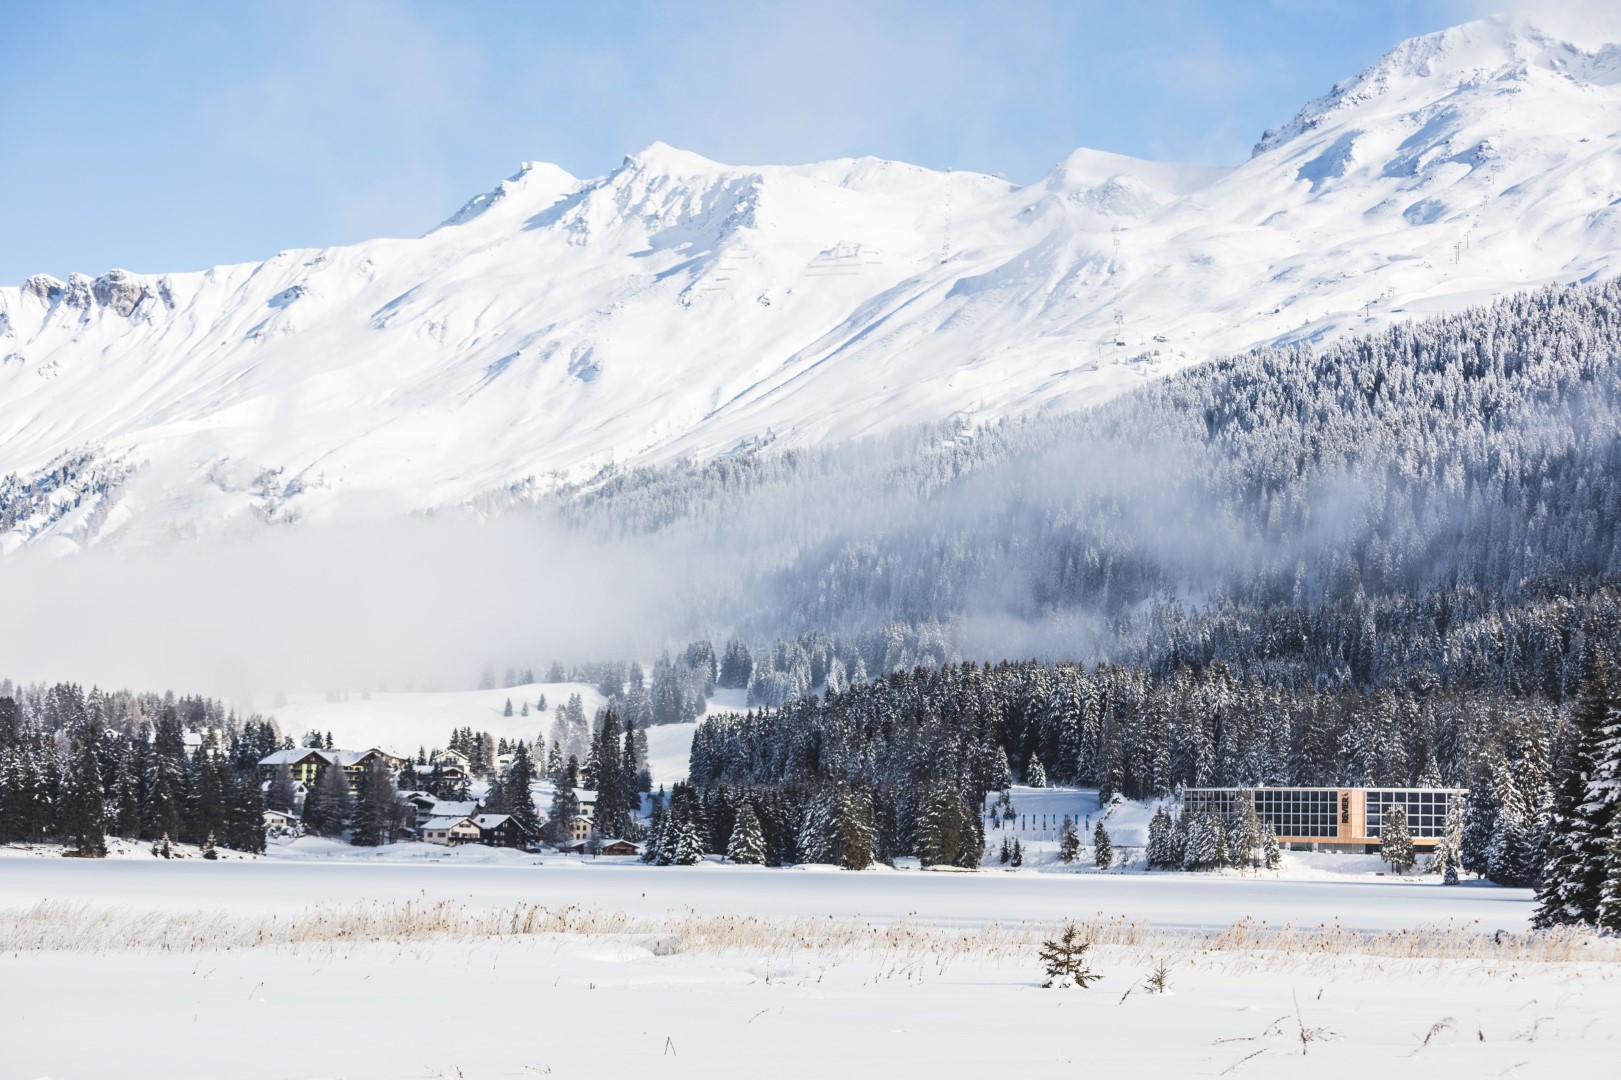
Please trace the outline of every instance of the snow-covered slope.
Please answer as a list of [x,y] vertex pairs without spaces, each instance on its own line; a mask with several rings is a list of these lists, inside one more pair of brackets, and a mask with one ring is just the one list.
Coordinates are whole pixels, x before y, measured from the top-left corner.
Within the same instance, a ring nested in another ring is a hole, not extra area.
[[355,510],[395,511],[449,505],[530,476],[584,476],[606,464],[713,455],[767,436],[792,444],[855,436],[902,422],[1082,406],[1197,360],[1257,343],[1312,340],[1467,304],[1511,288],[1612,274],[1621,258],[1621,46],[1576,47],[1523,25],[1495,18],[1412,40],[1263,137],[1250,161],[1228,171],[1155,164],[1082,149],[1031,186],[865,158],[794,167],[731,167],[656,143],[603,178],[581,182],[552,165],[530,165],[423,238],[281,253],[263,262],[185,274],[42,278],[0,289],[0,473],[19,474],[0,499],[0,545],[107,540],[138,544]]

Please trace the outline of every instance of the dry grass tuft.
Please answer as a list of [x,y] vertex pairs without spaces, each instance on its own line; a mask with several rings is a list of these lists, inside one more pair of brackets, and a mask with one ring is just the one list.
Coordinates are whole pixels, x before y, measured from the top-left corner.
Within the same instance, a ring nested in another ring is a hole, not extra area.
[[[857,960],[874,964],[874,979],[917,979],[942,973],[957,959],[1030,963],[1051,925],[1025,923],[956,928],[909,922],[877,923],[848,919],[706,915],[689,908],[649,917],[571,906],[553,907],[527,903],[486,908],[444,899],[317,905],[286,915],[213,910],[146,910],[49,899],[21,909],[0,910],[0,952],[210,952],[243,949],[295,950],[365,945],[585,938],[620,941],[661,957],[680,953],[741,954],[769,959],[810,955],[829,966]],[[1474,960],[1509,963],[1621,962],[1621,939],[1568,929],[1519,934],[1488,934],[1473,926],[1441,926],[1373,933],[1353,931],[1336,926],[1274,927],[1245,920],[1211,933],[1177,933],[1120,917],[1077,921],[1078,934],[1112,962],[1137,964],[1148,960],[1167,973],[1172,963],[1237,970],[1320,971],[1347,957],[1413,961]]]

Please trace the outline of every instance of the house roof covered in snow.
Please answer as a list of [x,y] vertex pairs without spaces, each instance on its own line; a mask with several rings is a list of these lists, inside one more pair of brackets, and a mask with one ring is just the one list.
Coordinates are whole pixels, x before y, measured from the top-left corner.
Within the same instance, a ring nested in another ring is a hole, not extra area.
[[375,754],[392,757],[388,752],[375,747],[362,750],[350,750],[340,749],[330,750],[308,747],[277,750],[259,760],[260,767],[272,767],[297,764],[306,760],[310,755],[314,755],[327,763],[347,767],[357,764],[369,756]]
[[447,831],[460,824],[473,822],[469,816],[447,816],[431,818],[420,827],[424,830]]

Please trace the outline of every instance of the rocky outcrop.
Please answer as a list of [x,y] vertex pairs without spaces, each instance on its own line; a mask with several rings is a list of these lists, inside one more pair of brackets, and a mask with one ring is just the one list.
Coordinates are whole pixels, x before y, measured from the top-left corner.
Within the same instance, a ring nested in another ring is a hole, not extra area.
[[87,312],[94,304],[109,309],[121,317],[130,318],[149,298],[160,297],[168,308],[174,305],[165,281],[160,281],[156,289],[145,279],[120,269],[114,269],[94,279],[82,274],[72,274],[66,283],[46,273],[29,277],[22,287],[23,295],[38,299],[48,307],[62,306]]
[[96,301],[122,317],[128,318],[153,294],[146,282],[122,270],[115,269],[95,279],[91,288]]

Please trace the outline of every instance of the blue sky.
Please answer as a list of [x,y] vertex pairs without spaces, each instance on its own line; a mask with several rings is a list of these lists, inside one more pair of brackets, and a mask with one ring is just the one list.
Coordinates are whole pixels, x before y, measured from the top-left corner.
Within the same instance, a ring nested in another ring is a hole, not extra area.
[[503,0],[432,3],[385,0],[95,3],[62,0],[9,7],[0,84],[0,282],[16,283],[32,272],[171,271],[262,258],[280,249],[422,233],[527,160],[553,160],[581,177],[599,175],[656,138],[730,163],[797,162],[862,153],[1034,180],[1078,145],[1166,160],[1237,163],[1262,131],[1403,39],[1479,15],[1469,0],[1110,0],[959,2],[955,0],[818,0],[814,3],[556,3]]

